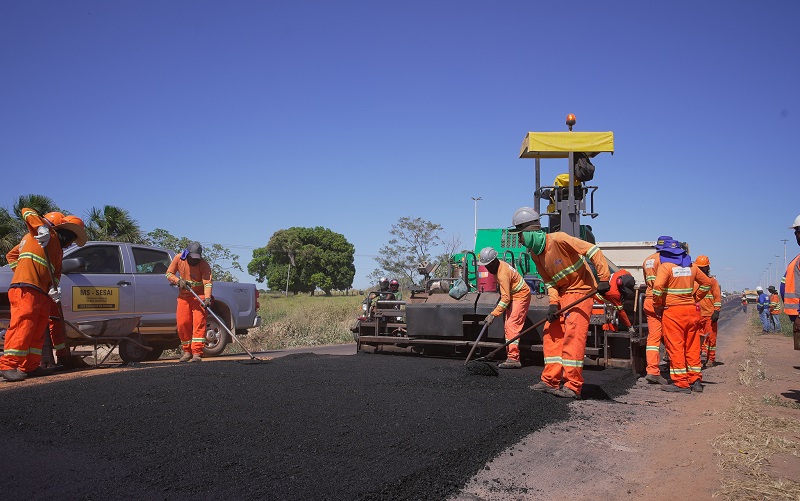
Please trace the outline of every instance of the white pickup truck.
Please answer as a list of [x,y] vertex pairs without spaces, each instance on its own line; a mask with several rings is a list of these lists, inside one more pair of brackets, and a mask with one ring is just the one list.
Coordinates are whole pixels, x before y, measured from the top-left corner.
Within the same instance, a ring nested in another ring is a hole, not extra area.
[[[91,241],[82,247],[73,246],[65,250],[61,283],[63,312],[69,322],[76,324],[122,317],[140,316],[141,320],[135,332],[130,333],[138,342],[123,342],[119,344],[120,356],[127,362],[157,359],[165,349],[177,348],[180,344],[176,324],[176,310],[177,286],[171,286],[164,275],[175,254],[172,250],[127,243]],[[246,334],[248,329],[259,326],[261,320],[258,314],[258,290],[254,284],[222,282],[214,282],[212,309],[235,335]],[[226,331],[209,314],[206,332],[205,356],[213,356],[221,354],[230,340]],[[14,272],[8,265],[0,268],[0,334],[4,334],[10,319],[10,305],[7,292]],[[68,347],[93,345],[97,342],[67,327],[66,331]],[[143,344],[152,350],[144,349],[138,344]]]

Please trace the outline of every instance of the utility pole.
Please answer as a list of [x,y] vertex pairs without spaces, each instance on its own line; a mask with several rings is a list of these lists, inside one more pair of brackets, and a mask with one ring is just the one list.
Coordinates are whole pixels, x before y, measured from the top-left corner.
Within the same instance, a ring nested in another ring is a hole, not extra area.
[[781,276],[779,276],[779,260],[780,256],[779,255],[775,255],[776,259],[775,266],[775,276],[776,282],[775,280],[776,287],[780,288],[779,287],[780,281]]
[[786,242],[789,240],[787,239],[783,239],[780,241],[783,241],[784,245],[784,268],[788,267],[787,266],[786,251]]
[[480,197],[471,197],[471,198],[474,202],[474,244],[474,248],[477,244],[477,202],[483,199]]

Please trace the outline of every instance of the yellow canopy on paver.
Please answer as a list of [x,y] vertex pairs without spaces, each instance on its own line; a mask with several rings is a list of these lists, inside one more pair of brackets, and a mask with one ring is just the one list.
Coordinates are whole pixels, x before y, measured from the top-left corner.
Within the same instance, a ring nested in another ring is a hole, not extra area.
[[569,152],[582,152],[592,157],[602,152],[614,153],[614,145],[613,132],[528,132],[523,141],[520,152],[519,158],[569,158]]

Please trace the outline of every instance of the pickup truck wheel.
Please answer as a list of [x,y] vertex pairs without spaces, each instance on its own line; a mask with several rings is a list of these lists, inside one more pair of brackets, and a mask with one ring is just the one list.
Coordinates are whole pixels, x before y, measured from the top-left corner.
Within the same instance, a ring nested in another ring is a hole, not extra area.
[[224,329],[213,317],[209,315],[206,327],[206,340],[204,350],[204,356],[218,356],[224,351],[229,341],[227,332]]
[[118,349],[120,357],[125,363],[134,363],[146,361],[151,352],[143,348],[137,344],[126,339],[119,344]]

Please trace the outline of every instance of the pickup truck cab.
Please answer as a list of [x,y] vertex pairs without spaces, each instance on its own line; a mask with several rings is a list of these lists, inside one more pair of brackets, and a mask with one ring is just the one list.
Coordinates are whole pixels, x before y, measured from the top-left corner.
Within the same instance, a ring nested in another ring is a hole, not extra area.
[[[91,241],[81,247],[73,246],[65,250],[61,283],[63,312],[67,320],[74,323],[105,320],[117,317],[141,316],[141,320],[135,333],[136,339],[153,350],[143,349],[135,343],[119,343],[120,357],[129,362],[157,359],[164,350],[176,348],[181,345],[177,334],[176,311],[177,287],[170,284],[164,275],[175,254],[173,250],[127,243]],[[231,331],[238,335],[261,324],[258,314],[258,292],[254,284],[214,282],[212,309]],[[230,339],[226,331],[212,316],[208,315],[204,356],[221,355]],[[0,267],[0,331],[7,328],[10,317],[10,305],[7,293],[13,274],[10,266]],[[65,327],[68,347],[92,345],[97,342]]]

